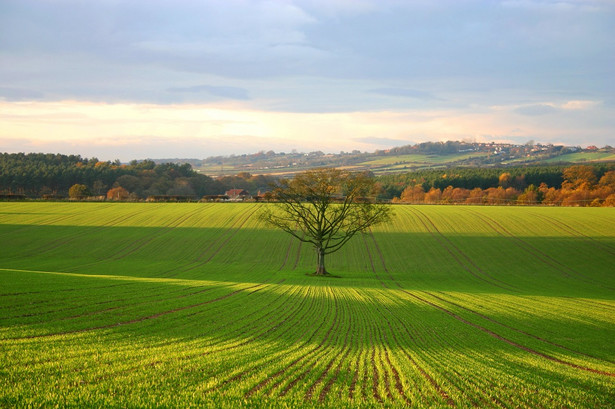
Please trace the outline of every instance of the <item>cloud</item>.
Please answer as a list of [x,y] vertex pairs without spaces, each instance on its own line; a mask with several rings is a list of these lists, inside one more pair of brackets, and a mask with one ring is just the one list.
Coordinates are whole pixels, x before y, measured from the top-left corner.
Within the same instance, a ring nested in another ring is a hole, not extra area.
[[569,101],[562,105],[562,109],[569,110],[585,110],[593,108],[601,104],[597,101],[585,100],[571,100],[573,101]]
[[[309,0],[95,1],[0,0],[0,59],[0,102],[16,102],[1,107],[10,111],[13,119],[3,116],[4,135],[20,135],[43,139],[47,135],[81,135],[85,137],[154,134],[176,138],[187,135],[234,135],[253,136],[314,148],[353,149],[354,138],[381,138],[379,142],[472,137],[476,135],[507,135],[517,126],[526,132],[518,138],[539,140],[556,135],[592,135],[598,145],[614,134],[615,78],[611,67],[615,66],[615,4],[611,1],[536,0],[498,1]],[[69,103],[69,110],[21,105],[37,101]],[[320,135],[341,135],[343,144]],[[217,118],[208,118],[211,108],[220,108]],[[92,111],[76,106],[98,105]],[[74,112],[86,115],[71,119]]]
[[583,111],[592,109],[600,105],[600,101],[584,100],[571,100],[566,102],[554,103],[545,103],[519,106],[513,110],[517,113],[526,116],[540,116],[558,113],[565,111]]
[[530,105],[518,107],[514,111],[522,115],[531,116],[537,116],[546,115],[558,112],[560,110],[552,105],[546,104],[537,104],[533,105]]
[[196,85],[198,86],[180,87],[175,87],[167,89],[167,92],[184,94],[188,93],[193,94],[198,94],[205,93],[226,99],[245,100],[249,100],[250,98],[246,89],[236,87],[226,86],[202,85]]

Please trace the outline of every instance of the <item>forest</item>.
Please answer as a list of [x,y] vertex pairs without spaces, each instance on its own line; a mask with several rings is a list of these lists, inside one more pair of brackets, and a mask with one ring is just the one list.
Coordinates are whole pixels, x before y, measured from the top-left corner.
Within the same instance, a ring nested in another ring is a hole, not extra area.
[[615,162],[588,165],[520,167],[512,168],[471,168],[440,170],[433,170],[380,177],[383,190],[392,195],[394,203],[433,204],[482,204],[495,205],[499,204],[585,206],[615,206]]
[[138,161],[134,160],[127,164],[123,164],[118,161],[101,161],[96,158],[84,158],[79,155],[45,154],[40,153],[18,154],[0,153],[0,193],[4,197],[19,197],[55,199],[68,197],[72,190],[80,197],[106,197],[114,189],[122,199],[138,200],[161,195],[190,197],[198,199],[207,195],[219,195],[230,189],[245,189],[254,194],[261,190],[266,190],[273,178],[261,175],[255,176],[248,173],[241,173],[235,176],[220,177],[215,179],[195,171],[190,164],[164,163],[157,164],[151,160]]

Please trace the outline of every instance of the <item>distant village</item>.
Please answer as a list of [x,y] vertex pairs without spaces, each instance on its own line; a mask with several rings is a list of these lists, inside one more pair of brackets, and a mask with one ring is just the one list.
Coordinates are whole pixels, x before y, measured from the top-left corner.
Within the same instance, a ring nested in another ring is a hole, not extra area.
[[262,151],[251,154],[209,157],[205,159],[158,159],[157,163],[169,162],[188,163],[200,172],[212,176],[229,175],[244,171],[254,173],[281,173],[291,175],[297,171],[309,168],[329,166],[338,167],[362,167],[364,162],[403,155],[454,155],[474,153],[483,153],[483,155],[474,155],[470,158],[461,159],[454,165],[467,166],[495,166],[514,159],[521,164],[541,161],[570,153],[606,151],[615,153],[611,146],[602,147],[592,146],[585,147],[535,143],[531,141],[523,144],[448,141],[446,142],[428,142],[369,152],[354,150],[349,152],[327,153],[316,151],[305,153],[295,151],[287,152]]

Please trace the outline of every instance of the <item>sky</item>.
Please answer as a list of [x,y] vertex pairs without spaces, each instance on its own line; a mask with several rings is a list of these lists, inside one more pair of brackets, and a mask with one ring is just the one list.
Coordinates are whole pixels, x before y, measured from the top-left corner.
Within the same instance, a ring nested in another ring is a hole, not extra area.
[[464,140],[481,142],[548,143],[585,146],[615,145],[615,0],[216,0],[0,0],[0,152],[40,152],[74,154],[105,160],[159,158],[196,158],[267,151],[370,151],[428,141]]

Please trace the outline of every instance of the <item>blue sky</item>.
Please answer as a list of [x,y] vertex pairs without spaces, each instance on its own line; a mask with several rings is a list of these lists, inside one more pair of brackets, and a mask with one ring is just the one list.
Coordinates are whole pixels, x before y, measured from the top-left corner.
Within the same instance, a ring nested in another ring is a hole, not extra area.
[[369,151],[425,141],[460,140],[558,143],[601,146],[615,144],[615,2],[609,0],[563,1],[429,1],[357,0],[237,1],[0,0],[0,151],[75,153],[107,159],[190,157],[201,158],[213,155],[251,153],[259,150],[336,152],[357,149]]

